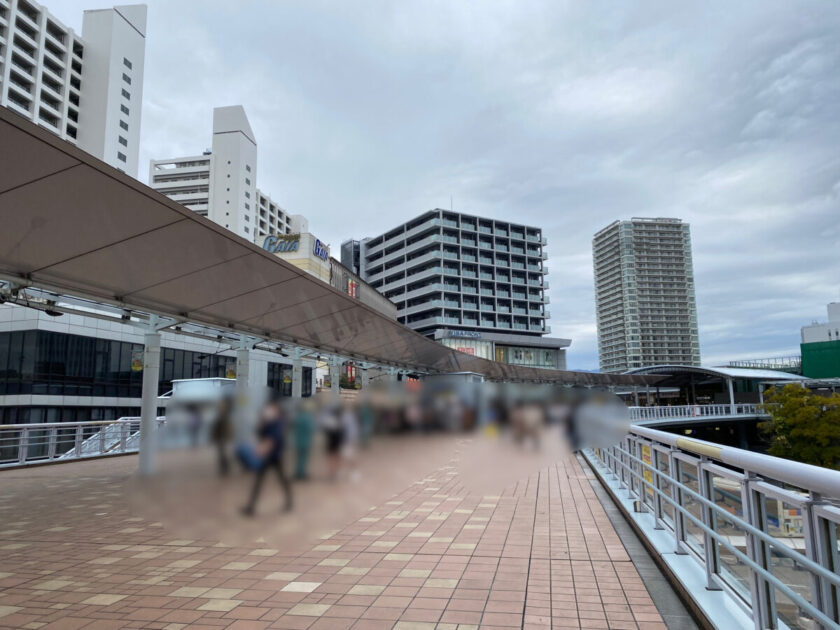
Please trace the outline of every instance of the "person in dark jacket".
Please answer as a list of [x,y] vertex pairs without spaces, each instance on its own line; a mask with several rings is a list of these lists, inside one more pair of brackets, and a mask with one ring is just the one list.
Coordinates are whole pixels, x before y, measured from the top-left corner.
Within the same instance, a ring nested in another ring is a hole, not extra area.
[[231,397],[225,397],[221,399],[217,409],[217,415],[211,430],[211,438],[216,447],[219,475],[224,477],[228,476],[230,468],[229,457],[229,450],[231,441],[233,437],[233,422],[232,418],[233,408],[233,403]]
[[260,422],[257,432],[259,441],[256,448],[260,463],[257,469],[249,501],[242,511],[246,516],[253,516],[264,478],[269,469],[273,469],[276,473],[284,492],[284,511],[290,511],[292,507],[292,493],[290,483],[285,472],[283,455],[285,443],[286,420],[284,410],[276,401],[271,401],[266,405],[261,414]]

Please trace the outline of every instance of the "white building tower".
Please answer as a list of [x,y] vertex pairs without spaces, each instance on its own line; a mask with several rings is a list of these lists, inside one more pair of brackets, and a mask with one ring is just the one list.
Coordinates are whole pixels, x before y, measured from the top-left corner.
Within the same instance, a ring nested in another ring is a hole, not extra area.
[[30,0],[0,0],[0,104],[21,115],[134,177],[137,173],[145,48],[146,5],[118,6],[114,8],[84,12],[82,37],[65,26],[44,7]]

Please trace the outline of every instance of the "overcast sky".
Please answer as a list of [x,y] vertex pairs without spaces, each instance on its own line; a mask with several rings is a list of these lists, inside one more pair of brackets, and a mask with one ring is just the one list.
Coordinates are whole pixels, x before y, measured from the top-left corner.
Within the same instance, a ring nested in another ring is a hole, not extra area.
[[[800,325],[826,319],[825,303],[840,300],[840,5],[836,2],[748,1],[619,3],[590,1],[425,1],[257,2],[149,0],[140,177],[147,182],[148,160],[198,153],[209,147],[213,106],[243,104],[259,144],[258,185],[291,212],[308,216],[311,230],[336,250],[344,238],[375,235],[428,209],[454,204],[454,210],[541,226],[548,238],[552,335],[572,338],[569,368],[598,368],[591,254],[591,235],[614,220],[640,216],[675,216],[691,223],[703,363],[798,353]],[[111,6],[97,1],[47,0],[46,4],[61,20],[80,31],[82,9]]]

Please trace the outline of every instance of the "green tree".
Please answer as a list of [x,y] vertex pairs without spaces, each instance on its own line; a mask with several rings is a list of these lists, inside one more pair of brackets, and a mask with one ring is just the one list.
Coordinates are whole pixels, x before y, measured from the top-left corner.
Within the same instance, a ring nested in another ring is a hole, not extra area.
[[764,396],[764,409],[771,416],[769,421],[761,423],[759,427],[770,440],[769,454],[827,468],[840,469],[840,393],[824,396],[813,393],[808,389],[792,383],[781,388],[772,388]]

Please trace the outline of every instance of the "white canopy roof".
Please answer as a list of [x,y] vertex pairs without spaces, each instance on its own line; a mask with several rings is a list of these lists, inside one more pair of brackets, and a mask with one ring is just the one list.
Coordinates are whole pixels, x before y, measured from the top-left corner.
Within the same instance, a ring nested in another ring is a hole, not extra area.
[[425,372],[470,371],[494,380],[561,382],[574,385],[644,384],[658,380],[654,377],[546,370],[498,363],[451,350],[386,317],[371,308],[180,205],[5,108],[0,108],[0,279],[148,313],[178,318],[210,327],[309,348],[346,357]]

